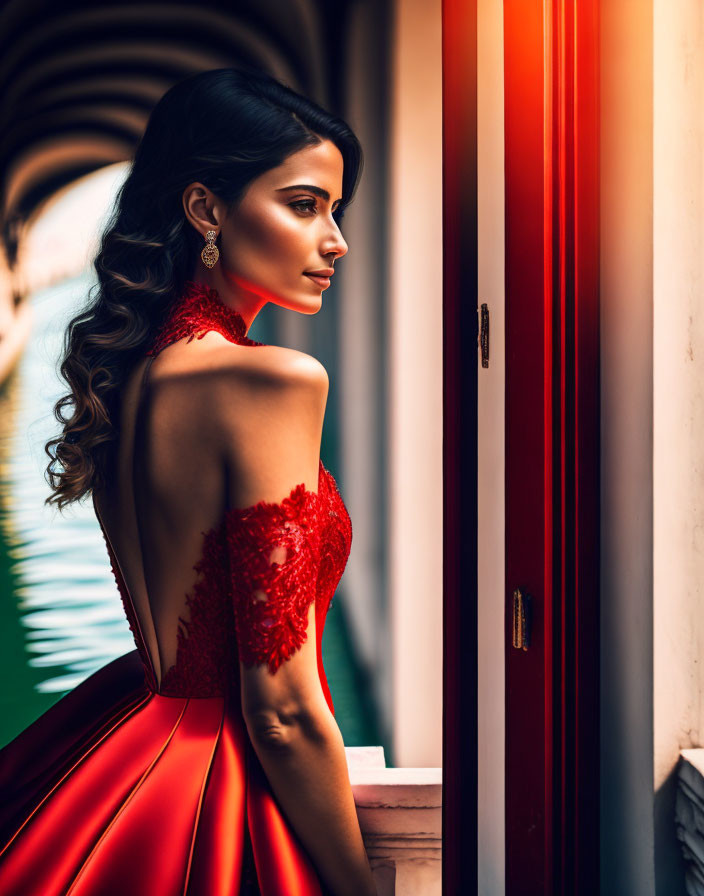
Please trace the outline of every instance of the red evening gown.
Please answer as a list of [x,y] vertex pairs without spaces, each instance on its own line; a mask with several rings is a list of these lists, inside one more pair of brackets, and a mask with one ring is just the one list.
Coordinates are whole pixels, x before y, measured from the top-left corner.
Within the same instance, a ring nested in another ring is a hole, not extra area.
[[[315,601],[318,674],[329,709],[335,713],[322,662],[321,640],[328,608],[349,556],[352,534],[350,519],[334,479],[320,461],[317,493],[297,484],[283,501],[227,510],[220,524],[203,535],[201,558],[193,568],[200,575],[186,600],[191,617],[179,627],[177,661],[165,674],[159,689],[131,599],[101,522],[108,555],[137,649],[104,666],[71,691],[0,751],[0,895],[5,896],[124,896],[233,896],[258,893],[262,896],[314,896],[325,891],[310,858],[279,806],[248,737],[240,708],[239,659],[246,665],[267,662],[272,672],[305,642],[308,607]],[[152,358],[165,346],[185,336],[196,337],[215,329],[237,344],[262,345],[246,338],[243,318],[219,299],[216,290],[188,281],[181,300],[172,307],[148,353]],[[267,559],[274,547],[286,545],[285,561],[270,564]]]

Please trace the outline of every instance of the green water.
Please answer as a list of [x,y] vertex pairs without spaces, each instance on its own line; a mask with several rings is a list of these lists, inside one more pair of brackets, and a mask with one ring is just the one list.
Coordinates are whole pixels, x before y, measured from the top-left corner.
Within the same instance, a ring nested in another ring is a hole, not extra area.
[[[0,683],[0,745],[4,745],[71,689],[104,664],[134,648],[91,501],[68,508],[63,515],[43,504],[50,491],[44,477],[48,460],[43,444],[57,432],[51,408],[63,391],[57,372],[66,322],[85,301],[91,280],[83,275],[29,296],[36,317],[33,332],[18,366],[0,390]],[[367,690],[355,666],[340,599],[335,598],[328,614],[323,639],[323,656],[338,723],[347,746],[381,744]],[[266,342],[264,334],[255,332],[256,322],[252,329],[252,337]]]

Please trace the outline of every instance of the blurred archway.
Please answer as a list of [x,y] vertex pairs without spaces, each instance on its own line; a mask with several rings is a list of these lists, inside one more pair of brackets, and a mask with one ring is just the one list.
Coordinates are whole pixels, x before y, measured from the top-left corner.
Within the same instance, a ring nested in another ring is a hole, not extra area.
[[240,0],[235,4],[201,3],[90,3],[77,0],[56,4],[41,0],[13,0],[0,12],[0,79],[4,86],[0,99],[0,218],[5,267],[14,268],[24,231],[50,195],[84,175],[106,165],[129,159],[156,101],[174,83],[195,71],[243,63],[264,69],[334,111],[342,104],[343,52],[349,0],[302,0],[283,4],[274,0]]

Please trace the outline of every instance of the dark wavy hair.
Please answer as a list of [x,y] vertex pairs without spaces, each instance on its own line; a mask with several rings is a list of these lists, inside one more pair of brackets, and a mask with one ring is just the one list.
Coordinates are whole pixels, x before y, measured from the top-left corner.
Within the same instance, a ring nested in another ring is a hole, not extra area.
[[45,450],[51,459],[45,474],[53,492],[44,502],[62,508],[104,484],[104,472],[117,443],[116,415],[120,390],[134,364],[143,357],[172,303],[178,300],[204,242],[186,218],[182,203],[183,190],[195,180],[204,184],[225,203],[229,213],[236,205],[251,181],[305,147],[328,139],[337,146],[343,157],[342,201],[333,216],[339,221],[356,190],[363,164],[362,147],[348,124],[262,71],[240,68],[224,68],[193,74],[168,89],[153,109],[127,177],[117,195],[114,208],[93,263],[98,279],[96,296],[68,324],[59,372],[71,390],[54,405],[54,414],[64,431],[46,443]]

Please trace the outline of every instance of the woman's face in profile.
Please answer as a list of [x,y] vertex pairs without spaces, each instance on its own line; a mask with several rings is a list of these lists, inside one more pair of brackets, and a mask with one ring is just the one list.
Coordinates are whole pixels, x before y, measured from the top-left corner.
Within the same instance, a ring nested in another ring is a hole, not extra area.
[[282,164],[264,173],[250,183],[240,202],[222,223],[219,241],[221,272],[235,293],[240,290],[256,294],[263,302],[270,301],[289,309],[313,314],[320,309],[323,291],[328,284],[316,282],[304,273],[332,268],[333,261],[346,253],[348,247],[332,215],[338,206],[342,195],[343,156],[333,142],[325,140],[319,144],[305,148],[288,157]]

